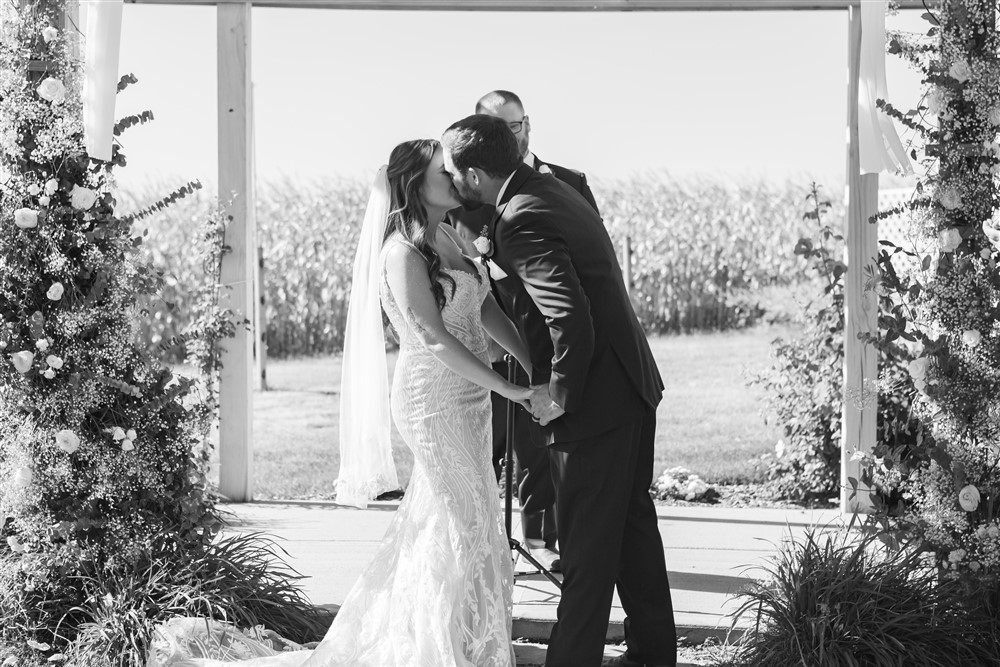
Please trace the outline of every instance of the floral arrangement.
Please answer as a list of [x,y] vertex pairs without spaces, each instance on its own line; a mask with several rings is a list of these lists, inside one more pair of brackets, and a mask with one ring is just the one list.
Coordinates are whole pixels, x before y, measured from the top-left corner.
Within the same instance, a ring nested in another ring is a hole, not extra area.
[[[74,60],[75,35],[61,30],[61,3],[2,3],[0,37],[0,647],[13,645],[42,656],[70,645],[76,632],[93,620],[94,600],[122,601],[128,596],[99,588],[111,581],[115,587],[156,561],[156,578],[171,590],[170,570],[205,562],[220,524],[206,474],[208,459],[207,434],[215,418],[213,380],[218,358],[217,342],[237,326],[233,313],[217,309],[217,285],[224,221],[219,215],[210,220],[204,236],[189,247],[204,250],[208,279],[193,325],[180,337],[164,343],[164,347],[183,345],[208,382],[176,376],[136,342],[136,328],[156,300],[163,279],[141,254],[143,238],[132,233],[132,221],[200,187],[190,183],[135,216],[117,216],[111,169],[126,162],[116,143],[110,163],[91,159],[83,148],[80,63]],[[127,608],[119,618],[138,619],[119,633],[94,633],[104,647],[98,653],[115,656],[116,664],[142,664],[142,649],[107,648],[123,638],[140,644],[154,619],[165,612],[137,584],[140,612]],[[146,113],[119,121],[114,134],[152,117]],[[227,557],[230,563],[254,554],[244,542]],[[119,91],[136,80],[128,75],[119,82]]]
[[682,467],[675,467],[664,470],[654,482],[651,490],[655,498],[660,499],[672,498],[695,502],[714,502],[719,496],[717,489],[707,483],[696,474]]
[[[899,446],[880,441],[871,455],[857,455],[865,461],[862,482],[875,489],[872,496],[881,512],[876,521],[933,554],[939,567],[951,576],[974,575],[975,580],[996,582],[1000,571],[1000,337],[1000,215],[1000,143],[1000,42],[997,35],[997,4],[991,0],[947,0],[923,15],[930,25],[927,35],[892,34],[889,51],[900,54],[923,71],[927,92],[918,108],[905,114],[880,101],[881,109],[913,130],[913,159],[920,159],[925,169],[909,205],[876,216],[907,214],[917,243],[907,249],[884,241],[871,287],[891,302],[882,312],[877,346],[902,341],[912,353],[906,369],[915,389],[911,410],[923,427],[914,442]],[[915,270],[901,270],[894,261],[904,255],[912,258]]]

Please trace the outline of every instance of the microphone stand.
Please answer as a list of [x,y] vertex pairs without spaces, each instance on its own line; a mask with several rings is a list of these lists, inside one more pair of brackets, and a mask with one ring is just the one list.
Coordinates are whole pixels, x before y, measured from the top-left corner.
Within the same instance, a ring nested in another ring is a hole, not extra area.
[[[505,525],[510,548],[520,554],[533,565],[561,591],[562,583],[552,572],[545,567],[516,539],[512,537],[512,498],[513,460],[513,440],[516,404],[508,398],[506,416],[506,446],[504,468],[505,487],[504,491],[505,505]],[[516,372],[515,359],[508,353],[505,357],[508,373],[508,381],[512,383],[516,382]]]

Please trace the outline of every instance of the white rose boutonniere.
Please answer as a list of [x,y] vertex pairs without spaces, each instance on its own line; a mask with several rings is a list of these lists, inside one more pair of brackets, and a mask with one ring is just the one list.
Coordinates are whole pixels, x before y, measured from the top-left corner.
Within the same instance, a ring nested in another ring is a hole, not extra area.
[[93,206],[97,198],[97,194],[94,190],[76,185],[75,184],[70,194],[71,205],[78,210],[88,210]]
[[14,211],[14,222],[17,227],[23,229],[29,229],[37,226],[38,214],[36,210],[25,208],[21,208]]
[[980,501],[980,494],[977,488],[973,485],[964,486],[959,493],[959,503],[962,509],[968,512],[972,512],[978,508]]
[[48,77],[41,82],[36,91],[41,98],[53,104],[60,104],[65,101],[66,89],[63,83],[59,80],[53,77]]
[[488,235],[488,226],[484,226],[480,233],[480,236],[474,240],[473,244],[477,251],[484,257],[488,258],[492,256],[493,252],[493,248],[492,243]]

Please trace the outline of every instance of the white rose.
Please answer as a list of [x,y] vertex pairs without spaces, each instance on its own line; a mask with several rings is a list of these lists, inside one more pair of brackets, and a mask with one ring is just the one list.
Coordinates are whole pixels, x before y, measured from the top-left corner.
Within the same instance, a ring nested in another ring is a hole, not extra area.
[[48,196],[42,196],[38,198],[39,204],[39,205],[43,207],[48,207],[48,206],[50,202],[50,197]]
[[37,222],[38,214],[36,210],[25,208],[21,208],[14,211],[15,218],[14,216],[15,225],[22,229],[27,229],[37,227]]
[[66,453],[71,454],[75,452],[79,447],[80,442],[78,437],[72,430],[64,429],[57,432],[55,436],[57,446]]
[[124,430],[119,427],[115,427],[112,433],[113,440],[117,441],[121,441],[126,439],[126,434]]
[[64,293],[64,286],[59,282],[54,282],[50,287],[46,294],[47,298],[54,301],[57,301],[61,299]]
[[907,370],[914,383],[918,390],[922,390],[926,383],[926,376],[929,366],[929,359],[925,357],[920,357],[909,362],[907,366]]
[[49,345],[47,339],[39,339],[36,343],[36,347],[38,350],[43,352],[47,350]]
[[988,119],[991,124],[995,126],[1000,126],[1000,106],[994,106],[990,111],[988,115]]
[[62,368],[65,362],[59,357],[55,355],[49,355],[46,359],[46,363],[52,368],[57,369],[57,370]]
[[22,351],[10,355],[11,358],[16,370],[22,374],[25,374],[31,370],[34,358],[34,353],[27,351]]
[[50,368],[42,372],[43,377],[50,380],[54,379],[56,374],[54,370]]
[[946,209],[953,210],[960,208],[963,204],[962,198],[960,193],[955,187],[947,187],[941,189],[938,194],[938,198],[940,202]]
[[996,216],[992,219],[983,221],[982,225],[982,229],[988,240],[993,246],[1000,250],[1000,216]]
[[42,30],[41,33],[46,44],[50,43],[58,37],[58,29],[52,26],[48,26]]
[[58,182],[54,179],[50,179],[46,181],[44,188],[46,193],[46,194],[52,196],[58,189]]
[[42,191],[42,187],[36,183],[31,183],[27,188],[28,195],[35,196],[39,195]]
[[939,231],[938,240],[939,249],[944,252],[949,253],[953,252],[962,242],[962,236],[958,229],[954,228],[950,228]]
[[21,489],[29,487],[33,480],[33,474],[30,468],[21,467],[16,470],[13,477],[13,486],[17,489]]
[[41,98],[53,104],[60,104],[65,101],[66,89],[62,82],[57,79],[52,77],[48,77],[41,82],[36,91]]
[[980,502],[980,494],[977,488],[973,485],[964,486],[959,493],[959,503],[962,509],[968,512],[976,510]]
[[929,112],[936,116],[941,114],[947,107],[948,101],[947,96],[939,89],[934,89],[927,97],[927,103]]
[[968,63],[962,59],[952,64],[949,70],[949,75],[960,83],[963,83],[971,77],[972,73],[971,69]]
[[996,537],[1000,536],[1000,528],[996,525],[992,525],[987,528],[987,534],[991,537]]
[[962,335],[962,339],[964,344],[970,347],[976,347],[981,342],[982,338],[981,333],[977,330],[966,330]]
[[491,246],[490,240],[486,237],[480,236],[473,241],[473,245],[480,254],[485,256],[490,252]]
[[126,433],[127,439],[133,441],[137,439],[137,434],[135,430],[133,429],[128,429]]
[[93,206],[97,199],[97,195],[95,191],[89,188],[74,185],[70,195],[71,201],[71,205],[78,210],[88,210]]
[[133,441],[127,439],[122,442],[121,446],[121,450],[125,452],[132,451],[134,448]]
[[13,536],[8,536],[7,541],[9,547],[13,552],[18,553],[24,553],[24,548],[21,544],[17,536]]

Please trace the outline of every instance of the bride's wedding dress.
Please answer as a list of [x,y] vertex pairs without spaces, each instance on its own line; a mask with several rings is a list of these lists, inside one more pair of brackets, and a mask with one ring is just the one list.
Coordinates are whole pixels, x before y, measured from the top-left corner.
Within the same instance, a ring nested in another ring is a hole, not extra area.
[[[223,624],[197,619],[176,619],[158,628],[147,667],[218,667],[236,665],[259,667],[407,667],[511,667],[515,664],[511,636],[513,570],[490,455],[491,408],[489,391],[451,372],[415,339],[386,285],[383,272],[380,288],[383,306],[401,339],[391,395],[393,420],[414,456],[413,473],[406,493],[375,556],[348,595],[322,643],[314,650],[277,653],[264,641],[256,641]],[[487,340],[480,318],[481,307],[489,289],[484,267],[476,262],[477,274],[444,268],[457,285],[441,313],[448,330],[486,363]]]

